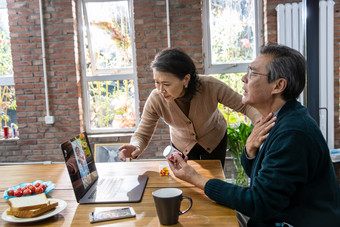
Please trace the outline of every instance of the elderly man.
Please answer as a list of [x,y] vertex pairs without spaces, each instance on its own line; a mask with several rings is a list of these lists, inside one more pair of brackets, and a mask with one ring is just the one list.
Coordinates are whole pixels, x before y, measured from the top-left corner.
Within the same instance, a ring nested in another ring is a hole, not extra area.
[[340,190],[329,154],[329,150],[316,122],[311,118],[306,108],[299,103],[296,99],[305,87],[305,71],[306,65],[304,57],[297,51],[288,47],[279,45],[268,45],[262,47],[260,55],[249,65],[248,72],[242,77],[244,92],[242,102],[256,108],[261,113],[262,118],[255,126],[247,141],[242,157],[242,164],[247,174],[251,179],[251,187],[241,187],[216,179],[207,179],[200,175],[180,157],[176,156],[177,162],[168,161],[174,175],[201,188],[210,199],[238,211],[247,223],[247,226],[291,226],[300,227],[323,226],[332,227],[340,226]]

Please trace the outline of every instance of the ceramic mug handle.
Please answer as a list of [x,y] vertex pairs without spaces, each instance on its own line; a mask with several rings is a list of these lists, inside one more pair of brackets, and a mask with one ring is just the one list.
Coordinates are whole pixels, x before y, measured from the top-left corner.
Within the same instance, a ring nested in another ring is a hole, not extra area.
[[190,205],[188,209],[187,207],[187,209],[183,211],[179,211],[179,215],[185,214],[187,212],[191,209],[193,203],[191,197],[187,196],[182,196],[182,201],[184,199],[188,199],[190,201]]

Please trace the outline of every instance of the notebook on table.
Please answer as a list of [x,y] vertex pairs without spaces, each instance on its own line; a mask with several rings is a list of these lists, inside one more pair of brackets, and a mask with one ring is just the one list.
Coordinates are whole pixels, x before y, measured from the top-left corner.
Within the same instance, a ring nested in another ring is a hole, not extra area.
[[[148,179],[148,175],[136,175],[103,177],[99,176],[96,167],[92,150],[86,132],[80,134],[61,144],[61,148],[72,184],[76,199],[78,203],[116,203],[137,202],[141,201],[146,185]],[[112,168],[114,168],[114,163],[112,163]]]

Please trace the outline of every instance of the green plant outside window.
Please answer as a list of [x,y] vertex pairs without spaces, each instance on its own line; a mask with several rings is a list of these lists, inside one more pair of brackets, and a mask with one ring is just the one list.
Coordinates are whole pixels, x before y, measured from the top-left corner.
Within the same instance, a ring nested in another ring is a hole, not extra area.
[[[241,94],[243,90],[242,89],[243,82],[241,81],[241,77],[246,73],[231,73],[227,74],[217,74],[211,75],[218,79],[222,81],[237,92]],[[223,104],[219,104],[218,108],[224,116],[228,124],[233,124],[243,122],[247,122],[249,121],[246,116],[240,113],[236,112],[229,108],[224,106]]]
[[135,126],[135,119],[136,117],[134,105],[134,87],[133,80],[119,80],[115,81],[94,81],[88,83],[89,89],[90,110],[91,116],[90,115],[91,128],[127,128]]
[[255,41],[254,37],[255,31],[254,1],[224,0],[210,0],[210,32],[212,47],[211,45],[212,59],[212,63],[214,64],[229,63],[227,64],[248,62],[254,59],[255,49]]
[[12,75],[13,73],[12,59],[10,45],[10,41],[8,32],[2,31],[0,26],[0,77],[5,76]]
[[[241,156],[248,137],[253,129],[253,126],[248,118],[242,114],[234,111],[227,107],[219,103],[219,109],[224,116],[227,122],[227,131],[228,135],[227,140],[227,150],[233,158],[233,162],[236,170],[236,185],[247,186],[247,177],[241,164]],[[246,73],[231,73],[229,74],[219,74],[214,76],[227,84],[237,92],[242,94],[242,87],[243,83],[240,78]]]
[[12,60],[10,40],[8,23],[8,19],[7,8],[0,8],[0,132],[4,126],[10,126],[13,122],[17,130],[16,113],[16,104],[15,91],[13,79],[13,65]]
[[[8,113],[8,110],[16,110],[15,90],[14,87],[15,86],[0,86],[0,127],[2,130],[2,126],[9,126],[11,121],[11,119]],[[13,122],[11,123],[15,123],[17,122]]]

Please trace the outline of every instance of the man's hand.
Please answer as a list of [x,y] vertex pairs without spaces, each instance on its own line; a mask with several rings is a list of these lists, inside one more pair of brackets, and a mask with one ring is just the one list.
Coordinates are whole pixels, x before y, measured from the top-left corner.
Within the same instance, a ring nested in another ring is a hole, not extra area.
[[202,176],[198,173],[196,172],[194,168],[187,164],[188,157],[187,156],[183,159],[180,154],[175,153],[177,154],[175,155],[174,156],[174,160],[168,160],[168,161],[170,168],[176,177],[194,185],[203,190],[208,179]]
[[256,122],[254,127],[246,142],[246,149],[247,155],[250,159],[251,158],[255,157],[257,153],[259,148],[264,141],[268,137],[270,129],[275,125],[275,120],[276,122],[277,117],[271,117],[274,115],[271,113],[265,117],[262,117]]
[[124,145],[119,148],[118,150],[121,151],[118,156],[119,156],[119,159],[123,161],[126,161],[126,158],[132,158],[134,159],[138,157],[141,153],[139,147],[133,145],[127,144],[129,145]]

